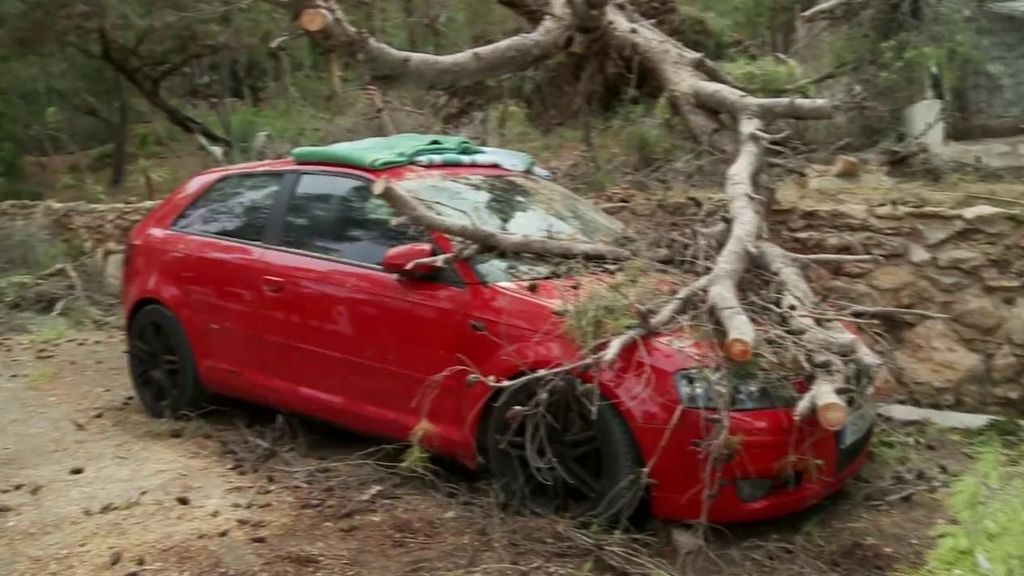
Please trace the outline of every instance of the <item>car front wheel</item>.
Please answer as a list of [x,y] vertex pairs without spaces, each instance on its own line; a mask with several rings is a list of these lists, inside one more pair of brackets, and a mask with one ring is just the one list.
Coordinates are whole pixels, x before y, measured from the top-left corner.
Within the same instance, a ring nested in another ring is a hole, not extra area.
[[560,378],[533,385],[525,384],[513,389],[499,392],[484,431],[484,455],[507,504],[541,513],[565,513],[576,518],[607,524],[642,524],[645,515],[642,504],[646,492],[642,460],[628,427],[614,406],[600,395],[595,387],[571,378]]
[[139,311],[131,320],[128,331],[129,364],[131,378],[136,395],[149,415],[156,418],[175,418],[183,416],[201,406],[205,398],[205,393],[199,381],[192,352],[182,327],[172,313],[162,306],[150,305]]

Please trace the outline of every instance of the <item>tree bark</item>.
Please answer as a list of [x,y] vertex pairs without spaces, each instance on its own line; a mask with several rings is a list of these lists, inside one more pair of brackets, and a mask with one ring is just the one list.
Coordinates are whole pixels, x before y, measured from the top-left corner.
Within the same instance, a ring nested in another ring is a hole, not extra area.
[[626,260],[633,256],[629,251],[617,247],[591,243],[526,236],[501,232],[480,227],[439,216],[427,210],[417,199],[403,191],[395,184],[385,179],[380,179],[373,184],[373,192],[390,205],[396,212],[414,224],[471,241],[485,249],[508,254],[532,254],[547,255],[563,258],[575,258],[609,260]]
[[334,0],[321,2],[324,7],[311,10],[327,10],[331,16],[322,30],[306,29],[309,33],[330,47],[345,50],[346,53],[361,54],[372,68],[374,78],[395,78],[434,85],[450,85],[467,84],[527,69],[561,52],[570,32],[569,12],[566,0],[555,0],[551,14],[532,32],[461,52],[442,56],[398,50],[379,41],[354,27]]
[[116,119],[111,125],[113,151],[111,159],[111,170],[109,184],[110,188],[117,189],[123,185],[127,160],[127,149],[129,126],[129,104],[122,78],[115,78],[116,108]]

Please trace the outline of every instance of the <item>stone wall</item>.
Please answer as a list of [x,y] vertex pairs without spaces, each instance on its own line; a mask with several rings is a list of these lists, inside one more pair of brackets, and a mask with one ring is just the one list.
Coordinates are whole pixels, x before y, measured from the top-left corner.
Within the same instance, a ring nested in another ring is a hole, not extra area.
[[128,231],[158,203],[148,202],[121,204],[94,204],[83,202],[66,203],[22,201],[0,202],[0,225],[16,222],[35,224],[46,227],[59,234],[61,238],[82,248],[84,252],[90,253],[105,247],[110,251],[117,251],[122,247]]
[[21,201],[0,202],[0,228],[15,223],[40,227],[47,230],[73,248],[72,253],[83,253],[94,257],[93,261],[98,271],[102,272],[105,287],[114,294],[120,289],[120,276],[123,263],[123,246],[126,237],[131,228],[155,206],[158,202],[147,202],[123,204],[94,204],[82,202],[65,203]]
[[[812,282],[824,298],[866,306],[912,308],[948,315],[948,319],[905,316],[884,320],[878,347],[889,350],[895,381],[886,393],[890,399],[928,406],[1024,415],[1024,217],[1016,212],[984,205],[955,210],[935,207],[871,206],[849,205],[819,208],[779,208],[772,212],[772,229],[782,245],[797,253],[875,254],[884,257],[885,263],[817,266],[808,271]],[[154,203],[101,205],[10,202],[0,204],[0,227],[11,221],[38,221],[91,252],[100,252],[111,286],[116,286],[120,260],[118,248],[129,228],[151,209]]]
[[853,205],[833,208],[776,210],[773,225],[783,246],[797,253],[874,254],[885,258],[884,264],[847,264],[813,268],[809,275],[823,298],[873,307],[913,308],[948,315],[947,319],[905,315],[887,319],[882,326],[896,382],[888,392],[893,399],[925,406],[1024,414],[1024,382],[1021,375],[1024,356],[1024,220],[1018,212],[982,205],[959,210],[930,207],[910,208],[890,205],[871,207]]

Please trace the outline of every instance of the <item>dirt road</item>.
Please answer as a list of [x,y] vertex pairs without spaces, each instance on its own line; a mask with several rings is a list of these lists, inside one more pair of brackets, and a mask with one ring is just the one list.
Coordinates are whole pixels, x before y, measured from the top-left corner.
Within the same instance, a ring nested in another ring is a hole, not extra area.
[[[880,574],[919,560],[929,541],[927,530],[941,515],[941,504],[931,486],[942,480],[934,470],[955,468],[960,452],[955,440],[929,441],[928,447],[897,456],[888,445],[889,460],[875,464],[847,494],[798,518],[725,532],[715,531],[707,552],[677,564],[668,530],[659,529],[645,543],[596,537],[558,520],[509,516],[495,509],[487,481],[453,470],[423,470],[402,464],[403,451],[388,450],[374,441],[302,425],[296,430],[252,410],[225,409],[187,423],[149,420],[130,396],[120,335],[101,332],[0,338],[0,575],[369,574],[648,574],[657,568],[683,573],[757,576],[777,573],[784,566],[787,574]],[[626,559],[634,551],[652,559],[650,568]]]
[[[183,545],[193,546],[198,538],[234,527],[250,490],[237,476],[230,475],[199,439],[172,438],[165,427],[145,418],[132,400],[124,375],[124,360],[117,334],[84,334],[47,344],[31,338],[5,341],[0,352],[0,464],[3,513],[0,517],[0,574],[94,574],[110,572],[178,573],[178,558],[169,552]],[[246,562],[246,546],[239,544],[234,552],[239,562]],[[212,553],[231,553],[231,546],[207,550]]]

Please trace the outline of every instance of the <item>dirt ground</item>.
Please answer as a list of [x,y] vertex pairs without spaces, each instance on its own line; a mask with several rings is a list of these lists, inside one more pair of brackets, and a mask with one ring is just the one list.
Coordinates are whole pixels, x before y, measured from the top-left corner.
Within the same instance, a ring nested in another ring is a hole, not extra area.
[[444,464],[410,463],[407,450],[249,407],[223,406],[186,423],[149,420],[131,396],[120,334],[108,332],[0,336],[0,575],[81,574],[150,575],[433,574],[719,574],[724,576],[882,574],[919,562],[930,543],[929,530],[943,518],[942,488],[966,463],[964,439],[940,430],[882,425],[874,458],[860,478],[836,498],[797,517],[748,527],[711,530],[707,549],[678,559],[669,527],[658,525],[642,537],[605,535],[579,529],[562,520],[505,514],[494,505],[487,479]]

